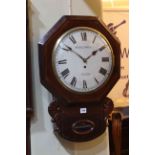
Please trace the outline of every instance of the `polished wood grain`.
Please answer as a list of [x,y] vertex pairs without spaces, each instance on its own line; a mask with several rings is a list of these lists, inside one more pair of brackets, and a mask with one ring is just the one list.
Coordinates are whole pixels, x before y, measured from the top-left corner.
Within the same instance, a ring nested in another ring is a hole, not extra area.
[[122,122],[120,113],[113,113],[112,116],[112,133],[114,145],[115,155],[121,155],[121,146],[122,142],[121,144],[122,134]]
[[[97,103],[89,105],[90,104],[82,104],[84,105],[75,104],[70,106],[66,106],[56,101],[52,102],[49,106],[48,109],[49,113],[52,118],[52,122],[54,123],[54,131],[60,135],[64,138],[71,141],[78,142],[82,142],[86,141],[91,140],[101,135],[105,130],[107,126],[107,120],[109,115],[113,109],[113,103],[111,99],[109,98],[105,98],[101,103]],[[85,108],[87,112],[82,114],[80,112],[80,108]],[[73,126],[77,123],[76,128],[80,132],[75,132],[74,128]],[[83,122],[81,123],[78,122]]]
[[129,155],[129,107],[117,107],[119,108],[114,108],[114,109],[110,118],[109,119],[109,133],[110,151],[110,155]]

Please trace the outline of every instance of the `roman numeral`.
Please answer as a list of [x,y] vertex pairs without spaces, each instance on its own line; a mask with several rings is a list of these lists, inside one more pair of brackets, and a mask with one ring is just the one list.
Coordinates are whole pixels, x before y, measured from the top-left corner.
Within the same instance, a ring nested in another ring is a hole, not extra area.
[[69,69],[68,68],[66,69],[65,70],[61,72],[61,74],[65,79],[69,74]]
[[69,35],[69,39],[73,42],[71,43],[76,44],[77,43],[74,37],[71,35],[70,37]]
[[66,51],[71,51],[73,49],[67,45],[64,46],[66,47],[61,48]]
[[92,42],[94,44],[95,41],[97,37],[97,36],[98,35],[94,36],[94,38]]
[[70,84],[75,87],[75,86],[77,82],[77,78],[75,77],[74,76]]
[[100,74],[105,75],[107,72],[107,70],[101,67],[99,71],[99,73],[102,73]]
[[82,41],[86,41],[87,40],[87,36],[86,32],[81,32],[81,35]]
[[67,60],[65,59],[64,60],[60,60],[59,59],[58,64],[67,64]]
[[86,89],[87,87],[87,83],[84,79],[83,81],[83,88]]
[[102,57],[102,62],[109,62],[109,57]]
[[95,77],[94,80],[95,80],[98,85],[99,83],[99,82]]

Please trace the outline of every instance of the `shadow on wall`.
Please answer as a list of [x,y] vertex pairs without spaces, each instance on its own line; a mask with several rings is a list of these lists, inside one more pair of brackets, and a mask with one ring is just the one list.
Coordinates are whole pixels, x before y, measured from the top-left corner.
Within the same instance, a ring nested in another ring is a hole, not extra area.
[[[32,63],[32,78],[33,92],[34,116],[32,119],[32,122],[34,126],[32,129],[32,133],[35,132],[37,132],[45,130],[44,127],[44,119],[43,115],[44,115],[42,111],[43,107],[42,98],[42,90],[40,84],[39,71],[38,54],[38,48],[37,44],[39,39],[40,29],[44,27],[43,23],[39,20],[39,12],[32,3],[33,2],[29,1],[29,7],[28,5],[29,13],[29,28],[30,38],[31,51]],[[33,23],[32,20],[32,16],[33,18]]]
[[88,6],[94,13],[95,16],[102,18],[102,0],[84,0]]
[[[50,145],[53,144],[48,138],[50,137],[52,139],[53,137],[53,130],[50,116],[48,113],[48,106],[52,100],[51,94],[41,85],[40,80],[39,70],[38,51],[38,42],[40,38],[40,30],[46,28],[46,27],[43,23],[39,18],[40,13],[36,7],[35,7],[31,1],[29,1],[29,19],[30,35],[31,55],[32,59],[33,81],[33,96],[34,102],[33,100],[34,108],[34,117],[32,118],[31,127],[31,138],[33,134],[35,138],[33,138],[35,143],[35,140],[42,141],[41,138],[43,137],[45,138],[44,142],[48,141],[48,145],[52,147],[54,146]],[[74,144],[71,142],[63,140],[65,139],[58,138],[61,143],[63,143],[63,145],[62,145],[68,153],[68,154],[73,155],[74,148]],[[55,147],[60,148],[57,144],[57,140],[55,140]],[[42,142],[38,143],[37,141],[35,145],[37,146],[41,144],[42,144]],[[48,137],[46,136],[51,135]],[[48,123],[48,128],[47,126]]]

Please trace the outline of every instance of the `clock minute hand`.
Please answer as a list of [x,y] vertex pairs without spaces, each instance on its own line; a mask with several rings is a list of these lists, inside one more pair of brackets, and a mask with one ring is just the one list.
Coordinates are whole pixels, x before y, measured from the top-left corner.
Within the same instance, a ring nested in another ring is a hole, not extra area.
[[69,51],[73,53],[79,57],[79,58],[83,60],[84,63],[86,63],[85,57],[84,59],[80,54],[79,54],[76,52],[70,47],[66,45],[65,44],[66,48],[63,48],[64,50]]
[[92,51],[91,55],[90,55],[85,59],[86,61],[92,57],[93,56],[95,56],[98,51],[100,51],[104,50],[107,46],[105,45],[103,46],[98,49],[94,51]]
[[92,55],[90,55],[85,59],[86,61],[93,56],[97,54],[96,53],[99,51],[97,50],[94,51],[90,54]]
[[73,53],[83,60],[84,63],[86,63],[86,62],[85,58],[84,58],[76,52],[72,50],[71,50]]

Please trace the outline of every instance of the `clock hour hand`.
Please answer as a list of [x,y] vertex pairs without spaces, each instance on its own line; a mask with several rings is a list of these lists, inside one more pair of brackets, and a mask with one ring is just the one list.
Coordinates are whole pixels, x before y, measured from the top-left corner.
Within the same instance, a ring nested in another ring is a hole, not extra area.
[[63,50],[72,52],[73,53],[76,55],[81,59],[83,59],[81,60],[85,63],[88,62],[84,59],[86,58],[84,58],[79,54],[72,49],[72,48],[67,45],[65,45],[65,48],[62,48]]
[[91,55],[90,55],[84,60],[86,61],[92,57],[93,56],[95,56],[98,51],[100,51],[104,50],[107,46],[108,45],[105,45],[96,50],[92,51]]

